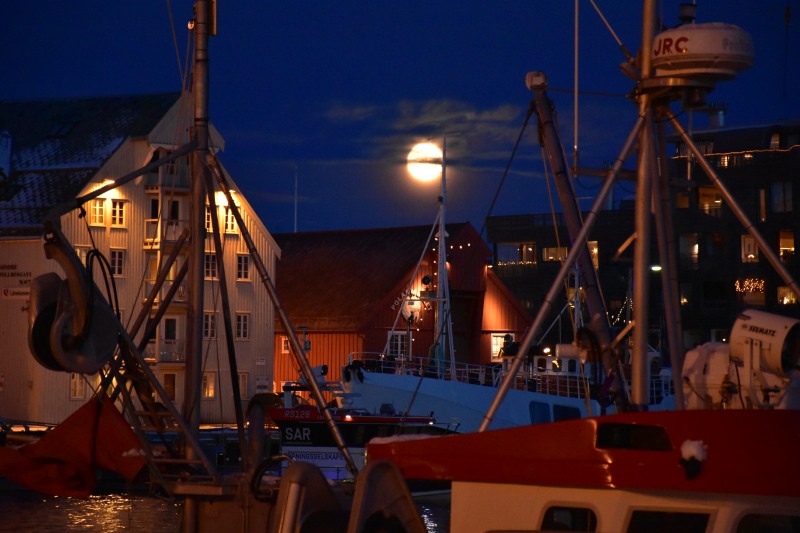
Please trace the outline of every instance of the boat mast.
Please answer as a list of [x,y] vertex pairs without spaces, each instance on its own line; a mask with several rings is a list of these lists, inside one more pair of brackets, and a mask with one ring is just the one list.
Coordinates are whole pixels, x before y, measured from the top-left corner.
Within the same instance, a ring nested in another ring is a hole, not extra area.
[[[200,398],[202,379],[202,347],[204,292],[204,263],[206,176],[209,149],[208,112],[209,90],[209,56],[208,51],[210,3],[206,0],[196,0],[194,14],[194,63],[192,69],[192,86],[194,106],[194,135],[196,146],[192,154],[190,180],[191,193],[190,216],[190,244],[188,285],[189,289],[189,303],[187,311],[186,338],[185,389],[183,415],[194,437],[199,437],[200,409]],[[198,530],[199,500],[187,496],[184,505],[182,527],[185,532]],[[192,459],[191,450],[187,448],[187,459]]]
[[445,221],[446,217],[446,168],[447,146],[447,134],[443,135],[442,152],[441,183],[441,194],[439,198],[439,217],[437,272],[437,308],[434,344],[436,350],[437,364],[438,371],[439,359],[448,356],[451,369],[451,379],[456,380],[454,347],[452,333],[451,306],[449,296],[449,284],[447,268],[447,253]]
[[[647,357],[649,314],[649,262],[652,190],[652,174],[655,158],[655,139],[653,112],[650,93],[644,91],[639,96],[639,116],[644,117],[644,125],[639,134],[639,145],[637,164],[637,177],[635,201],[635,218],[636,238],[634,246],[634,261],[633,270],[634,286],[633,291],[636,302],[633,312],[635,326],[632,333],[631,360],[632,404],[645,409],[649,402],[649,366]],[[642,36],[641,51],[639,55],[641,76],[643,82],[650,78],[652,67],[651,55],[653,39],[655,35],[655,0],[644,0],[642,20]]]

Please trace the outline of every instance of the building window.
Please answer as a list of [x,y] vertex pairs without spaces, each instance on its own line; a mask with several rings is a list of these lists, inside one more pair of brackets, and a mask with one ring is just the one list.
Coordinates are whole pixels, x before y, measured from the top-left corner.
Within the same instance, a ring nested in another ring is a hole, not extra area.
[[499,361],[501,356],[500,351],[503,346],[505,333],[493,333],[491,337],[491,358],[495,361]]
[[204,313],[203,318],[203,339],[216,339],[216,317],[215,313]]
[[208,252],[205,254],[204,265],[204,278],[213,280],[217,279],[218,275],[217,266],[217,258],[215,252]]
[[86,383],[82,374],[76,373],[72,373],[70,380],[70,399],[76,400],[80,400],[85,398],[85,387]]
[[779,182],[781,181],[771,183],[771,204],[772,212],[776,213],[792,211],[792,182]]
[[760,307],[765,305],[765,280],[760,278],[746,278],[744,279],[737,279],[735,283],[735,290],[744,305],[755,306],[759,306]]
[[122,277],[124,274],[124,268],[125,250],[116,249],[112,249],[110,252],[110,264],[111,274],[115,277]]
[[177,339],[177,318],[164,318],[163,323],[163,330],[164,334],[163,337],[166,343],[174,343]]
[[111,200],[111,227],[125,227],[126,223],[126,215],[125,211],[126,206],[126,202],[122,200]]
[[248,399],[248,373],[241,372],[238,374],[239,382],[239,390],[241,399]]
[[406,332],[400,332],[396,331],[389,334],[389,354],[393,355],[397,357],[401,356],[410,355],[408,349],[409,347]]
[[105,221],[104,217],[105,211],[105,200],[101,198],[91,200],[90,205],[90,212],[89,217],[90,221],[90,225],[95,226],[101,226],[105,225]]
[[779,251],[782,262],[786,264],[791,264],[794,253],[794,236],[792,230],[780,230],[779,235]]
[[596,271],[599,267],[599,246],[597,241],[588,241],[587,244],[591,259]]
[[77,255],[82,265],[86,265],[86,261],[90,248],[83,246],[75,246],[74,248]]
[[158,198],[150,198],[150,212],[149,219],[160,219],[160,202]]
[[236,225],[236,221],[234,216],[233,211],[230,206],[226,206],[224,213],[224,231],[227,233],[237,233]]
[[282,337],[281,338],[281,353],[284,354],[288,354],[290,351],[290,343],[288,337],[284,336]]
[[560,262],[565,260],[568,254],[567,247],[544,247],[542,257],[544,262]]
[[536,247],[535,243],[522,243],[519,248],[520,250],[520,260],[524,263],[536,263]]
[[205,228],[207,232],[212,232],[213,230],[212,211],[210,206],[206,204],[205,209]]
[[766,190],[762,188],[763,189],[759,189],[759,219],[761,222],[765,222],[767,218],[766,197]]
[[682,234],[679,238],[679,254],[682,265],[686,268],[696,268],[699,257],[699,251],[698,236],[695,232],[688,234]]
[[180,221],[180,202],[177,200],[170,200],[170,207],[169,220],[176,221]]
[[774,132],[776,133],[772,133],[770,140],[770,149],[779,149],[780,147],[780,133]]
[[706,214],[717,218],[721,217],[722,197],[715,187],[698,187],[698,207]]
[[247,255],[237,255],[237,281],[250,281],[250,257]]
[[215,397],[215,373],[211,372],[204,372],[202,379],[202,399],[210,399]]
[[236,318],[236,329],[235,338],[241,340],[245,339],[249,339],[249,321],[250,315],[246,313],[237,313]]
[[778,305],[792,305],[797,304],[797,296],[791,291],[789,287],[785,286],[778,286],[777,291]]
[[741,235],[741,259],[743,263],[757,263],[759,259],[759,253],[757,244],[755,238],[751,235]]
[[175,401],[176,399],[176,374],[172,373],[165,373],[163,377],[163,388],[170,400]]

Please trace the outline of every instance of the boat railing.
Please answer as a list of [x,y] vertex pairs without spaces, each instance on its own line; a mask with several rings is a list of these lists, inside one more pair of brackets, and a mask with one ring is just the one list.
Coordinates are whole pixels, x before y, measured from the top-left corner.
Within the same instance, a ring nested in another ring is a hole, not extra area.
[[[385,373],[414,376],[422,376],[427,378],[453,380],[466,383],[498,388],[509,366],[500,362],[489,364],[480,364],[457,362],[453,365],[443,361],[431,360],[427,357],[409,356],[393,356],[380,353],[355,352],[348,355],[348,365],[356,364],[368,372]],[[515,389],[573,398],[585,398],[595,387],[590,373],[570,372],[561,368],[541,368],[526,362],[521,366],[511,387]]]

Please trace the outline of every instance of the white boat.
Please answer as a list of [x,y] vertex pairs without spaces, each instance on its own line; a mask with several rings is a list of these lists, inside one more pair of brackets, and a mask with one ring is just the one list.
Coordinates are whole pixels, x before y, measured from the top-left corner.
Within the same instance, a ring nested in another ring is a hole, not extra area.
[[[511,363],[508,359],[497,365],[478,365],[455,363],[453,367],[441,368],[422,357],[408,357],[391,361],[379,355],[354,357],[342,371],[344,396],[339,400],[343,406],[375,413],[388,410],[416,415],[427,414],[463,433],[477,432]],[[492,427],[496,429],[615,413],[616,409],[610,396],[601,401],[603,382],[598,379],[597,363],[585,361],[585,357],[571,345],[557,345],[555,356],[536,355],[522,365],[495,416]],[[658,352],[648,352],[655,370],[651,378],[648,410],[671,410],[675,407],[671,369],[660,366]]]

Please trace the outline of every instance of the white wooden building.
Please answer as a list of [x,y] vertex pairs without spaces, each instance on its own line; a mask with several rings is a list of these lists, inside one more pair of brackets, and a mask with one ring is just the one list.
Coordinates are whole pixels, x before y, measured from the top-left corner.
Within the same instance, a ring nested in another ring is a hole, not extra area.
[[[40,365],[31,354],[27,339],[30,284],[35,277],[51,271],[64,276],[57,262],[44,258],[42,221],[54,206],[74,199],[169,154],[188,140],[192,114],[191,97],[175,94],[0,103],[0,344],[0,418],[57,424],[86,402],[99,382],[99,377],[51,371]],[[157,271],[190,219],[189,157],[182,157],[154,172],[143,175],[60,217],[62,230],[82,260],[94,248],[108,260],[118,296],[123,325],[132,322],[154,282]],[[244,406],[255,393],[272,391],[274,309],[223,196],[217,192],[217,213],[206,208],[206,225],[210,229],[212,216],[218,217],[224,251],[224,268],[230,301],[239,385]],[[201,422],[228,423],[236,421],[219,292],[219,266],[214,255],[214,241],[209,233],[204,244],[206,253],[203,322],[203,372]],[[183,406],[186,320],[188,296],[184,281],[149,343],[145,357],[178,407]],[[236,191],[232,195],[272,279],[279,248],[244,197]],[[221,136],[211,127],[212,149],[223,149]],[[175,266],[160,294],[166,294],[177,270]],[[176,265],[184,263],[184,250]]]

